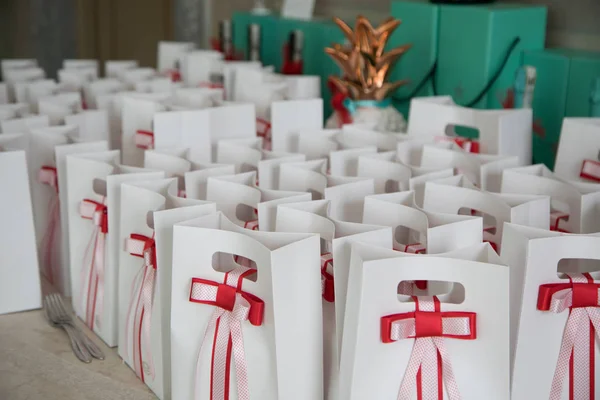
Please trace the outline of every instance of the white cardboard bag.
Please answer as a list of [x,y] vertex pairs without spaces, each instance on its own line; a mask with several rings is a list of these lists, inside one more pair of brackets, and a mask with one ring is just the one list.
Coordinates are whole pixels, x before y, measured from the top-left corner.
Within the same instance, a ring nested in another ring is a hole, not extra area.
[[51,125],[61,125],[65,123],[65,118],[69,115],[76,114],[82,111],[82,103],[81,94],[77,92],[73,92],[69,93],[63,93],[41,98],[38,103],[39,114],[48,115]]
[[312,160],[324,158],[328,158],[330,152],[338,150],[340,148],[340,144],[334,138],[342,131],[334,129],[316,129],[312,130],[301,130],[298,135],[298,147],[297,152],[306,155],[307,160]]
[[259,161],[257,168],[259,180],[259,186],[264,189],[279,189],[279,173],[281,164],[292,162],[302,162],[306,160],[306,156],[303,154],[278,152],[274,152],[266,150],[263,150],[262,155],[263,159]]
[[310,99],[306,100],[301,100],[277,101],[272,103],[271,108],[272,151],[298,152],[298,141],[299,133],[304,130],[319,130],[323,128],[323,99]]
[[71,289],[73,282],[71,283],[69,242],[68,207],[68,195],[66,161],[66,157],[72,154],[108,151],[108,143],[104,141],[98,142],[86,142],[58,145],[54,147],[55,165],[57,171],[58,183],[59,188],[64,188],[59,191],[60,213],[60,232],[61,252],[60,257],[62,269],[62,281],[64,286],[62,289],[64,295],[68,296],[72,296]]
[[35,129],[30,132],[29,163],[33,213],[39,258],[42,273],[55,288],[65,295],[71,292],[68,277],[68,263],[61,252],[62,240],[61,233],[63,229],[61,214],[59,182],[55,150],[56,146],[73,143],[77,136],[77,129],[73,126],[61,126]]
[[158,53],[157,68],[159,72],[163,73],[175,69],[179,69],[180,64],[182,59],[186,53],[193,50],[196,45],[192,42],[178,42],[160,41],[158,44]]
[[[241,228],[227,219],[223,214],[217,213],[203,218],[176,225],[174,229],[171,327],[172,377],[172,399],[177,400],[199,399],[206,400],[211,398],[211,370],[214,395],[223,389],[231,399],[246,398],[300,400],[323,398],[321,277],[319,255],[319,239],[317,235],[256,232]],[[236,348],[244,352],[233,357],[226,357],[228,342],[212,342],[216,333],[230,337],[232,330],[240,334],[233,338]],[[256,273],[236,263],[232,254],[252,260],[257,264]],[[224,361],[210,360],[213,353],[225,356]],[[215,295],[226,291],[231,295],[225,298]],[[256,276],[256,281],[245,278],[249,274]],[[247,311],[237,317],[241,306]],[[228,379],[229,372],[235,370],[236,374]],[[217,318],[220,322],[216,330],[214,322]],[[300,375],[303,383],[297,384]]]
[[190,200],[177,197],[177,181],[173,179],[157,179],[150,181],[139,181],[122,184],[120,203],[120,218],[118,261],[118,330],[119,355],[135,372],[138,377],[161,399],[169,399],[171,394],[170,353],[170,308],[172,248],[173,224],[189,219],[216,212],[216,205],[198,200]]
[[121,248],[119,244],[120,200],[121,183],[128,181],[158,179],[165,175],[159,171],[152,172],[139,168],[119,165],[120,154],[118,150],[72,155],[66,157],[66,210],[68,225],[70,272],[73,307],[77,316],[83,320],[106,344],[112,347],[117,346],[117,333],[118,256]]
[[325,399],[338,399],[339,349],[343,332],[343,316],[346,300],[346,289],[350,257],[350,246],[352,242],[358,241],[391,248],[391,229],[379,226],[338,221],[329,219],[327,215],[329,200],[318,200],[300,203],[285,204],[278,207],[276,228],[277,232],[295,232],[318,233],[321,238],[320,254],[321,258],[321,270],[323,285],[323,355]]
[[281,190],[304,191],[312,193],[314,200],[323,199],[331,200],[330,216],[335,219],[352,222],[361,222],[364,197],[375,193],[374,179],[369,178],[334,176],[324,174],[327,164],[327,160],[321,159],[303,162],[287,163],[280,166],[279,186]]
[[217,202],[217,209],[223,212],[228,219],[239,225],[249,229],[265,231],[273,231],[275,227],[277,205],[285,203],[292,203],[311,200],[311,193],[296,191],[272,190],[263,189],[256,186],[256,172],[251,172],[227,176],[209,177],[207,183],[206,200]]
[[209,177],[219,176],[234,175],[235,173],[235,165],[211,164],[195,164],[196,170],[188,172],[184,174],[184,178],[186,191],[186,195],[188,198],[199,199],[206,199],[206,194],[207,182]]
[[357,169],[356,176],[361,177],[373,178],[375,186],[375,193],[395,192],[408,185],[412,175],[411,168],[399,162],[395,161],[396,156],[395,152],[385,152],[381,153],[362,155],[358,157]]
[[502,184],[502,193],[508,193],[546,195],[551,197],[550,230],[565,231],[571,233],[592,233],[600,231],[600,214],[598,214],[598,206],[600,202],[600,184],[587,183],[576,181],[564,181],[558,178],[543,164],[504,170]]
[[408,135],[429,140],[453,138],[446,136],[446,129],[455,125],[471,127],[479,130],[479,153],[507,156],[518,156],[520,165],[530,165],[532,156],[532,139],[531,135],[532,117],[532,110],[525,108],[521,109],[481,110],[462,107],[455,104],[450,96],[416,98],[411,101],[408,130]]
[[549,228],[548,216],[550,211],[550,200],[547,196],[495,193],[480,191],[469,184],[464,188],[465,182],[460,180],[462,176],[458,176],[440,180],[427,182],[425,186],[424,205],[425,210],[444,213],[458,214],[463,211],[469,211],[474,210],[479,213],[483,213],[484,233],[483,237],[484,241],[490,242],[495,249],[500,253],[502,246],[501,242],[504,222],[510,222],[545,229]]
[[[503,240],[507,243],[503,261],[511,263],[511,335],[512,377],[512,399],[519,400],[549,398],[565,400],[572,398],[591,398],[600,395],[600,389],[597,384],[592,394],[590,381],[598,382],[600,378],[596,360],[600,357],[600,350],[595,339],[590,346],[590,336],[597,336],[599,327],[597,322],[598,300],[597,292],[599,283],[598,262],[600,258],[600,236],[568,235],[515,225],[507,223]],[[594,359],[596,366],[594,376],[590,376],[590,363]],[[560,260],[577,261],[563,269]],[[590,328],[590,317],[595,319],[595,329]],[[585,267],[581,270],[570,268],[578,265]],[[573,351],[572,370],[569,362]],[[574,397],[568,396],[572,386]],[[561,355],[562,346],[565,352]],[[573,381],[569,381],[572,373]]]
[[[340,399],[354,400],[371,399],[415,399],[417,372],[420,366],[422,372],[423,399],[438,399],[438,375],[442,378],[445,392],[444,399],[454,398],[504,400],[509,399],[509,309],[508,305],[509,271],[488,244],[480,244],[467,248],[433,256],[396,252],[356,242],[352,249],[340,367]],[[460,283],[448,295],[407,297],[398,295],[398,285],[405,280],[434,280]],[[438,349],[442,349],[442,362],[438,362]],[[451,324],[456,317],[461,324]],[[451,389],[454,395],[447,395]],[[453,334],[459,337],[447,337]]]
[[508,168],[514,168],[519,166],[519,159],[515,156],[501,156],[485,154],[477,154],[431,146],[424,146],[421,161],[421,166],[424,167],[441,169],[446,168],[453,168],[459,173],[464,175],[478,187],[484,190],[495,192],[500,192],[500,188],[502,179],[502,171]]
[[85,141],[100,141],[102,140],[109,141],[111,136],[108,114],[106,110],[91,110],[85,111],[76,114],[65,116],[64,120],[66,125],[78,126],[78,129],[80,138]]
[[569,180],[585,180],[595,182],[600,182],[600,118],[564,118],[560,138],[554,169],[555,173],[561,178]]
[[40,308],[42,300],[32,211],[30,189],[28,181],[26,156],[24,151],[0,151],[0,186],[4,188],[2,196],[2,204],[0,216],[2,223],[0,230],[0,252],[1,256],[0,269],[0,314],[17,312]]
[[375,225],[388,226],[393,229],[393,239],[394,249],[406,252],[416,252],[410,247],[416,244],[422,246],[423,253],[432,254],[438,254],[481,243],[483,229],[482,218],[469,216],[430,212],[422,209],[416,205],[413,191],[374,195],[365,197],[363,216],[363,223]]
[[105,63],[105,75],[109,78],[118,78],[120,72],[123,71],[136,68],[138,67],[138,61],[134,60],[107,60]]
[[5,120],[0,121],[0,127],[2,133],[29,133],[32,129],[39,128],[48,127],[50,124],[49,117],[44,115],[37,115],[21,118],[17,118]]

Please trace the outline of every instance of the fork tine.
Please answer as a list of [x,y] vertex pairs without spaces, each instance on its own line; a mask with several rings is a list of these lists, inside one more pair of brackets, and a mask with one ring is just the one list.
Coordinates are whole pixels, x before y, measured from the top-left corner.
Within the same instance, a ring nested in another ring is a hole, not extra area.
[[58,302],[61,309],[66,318],[71,318],[71,314],[68,310],[63,299],[60,295],[57,294]]

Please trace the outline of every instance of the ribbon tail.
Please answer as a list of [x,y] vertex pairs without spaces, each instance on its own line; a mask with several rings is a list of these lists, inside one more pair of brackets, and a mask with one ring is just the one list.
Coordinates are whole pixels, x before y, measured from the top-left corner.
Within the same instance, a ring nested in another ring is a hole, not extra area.
[[578,327],[585,318],[585,312],[581,309],[573,309],[570,314],[564,331],[556,367],[553,378],[549,400],[560,400],[562,396],[564,378],[569,368],[571,354],[577,338]]
[[49,219],[47,229],[42,240],[42,246],[45,250],[44,269],[44,274],[51,284],[55,283],[55,277],[56,269],[54,257],[54,240],[57,234],[58,234],[57,229],[60,222],[60,206],[58,198],[58,195],[55,195],[52,200],[49,207]]
[[409,362],[401,383],[398,395],[397,400],[409,400],[413,398],[412,394],[415,386],[418,371],[419,371],[425,352],[423,340],[424,341],[428,338],[417,338],[414,343]]
[[97,284],[95,297],[96,299],[94,318],[98,320],[95,316],[99,315],[101,319],[103,315],[104,281],[105,257],[105,246],[106,234],[101,231],[98,235],[96,250],[96,254],[95,258],[96,264]]
[[[137,302],[136,299],[139,299],[139,292],[141,289],[142,282],[139,280],[142,278],[145,268],[141,268],[136,274],[132,282],[130,291],[131,295],[130,299],[126,318],[125,331],[125,338],[123,346],[126,357],[130,357],[130,360],[134,361],[129,365],[135,365],[135,349],[131,355],[129,353],[130,329],[135,332],[135,327],[131,327],[131,325],[135,325],[134,321],[137,319],[137,315],[135,313],[133,321],[131,316],[134,311],[137,311],[136,306]],[[135,340],[131,341],[135,343]],[[131,347],[134,349],[134,346]]]
[[248,388],[248,381],[247,370],[244,347],[242,328],[240,319],[235,316],[230,314],[229,316],[232,342],[233,356],[234,357],[236,373],[238,398],[240,400],[250,400],[250,396]]
[[80,298],[82,314],[84,317],[86,325],[92,329],[93,324],[90,318],[93,311],[91,300],[92,293],[96,284],[95,279],[96,274],[95,271],[95,257],[96,251],[95,247],[97,244],[97,237],[99,234],[99,228],[94,228],[89,242],[84,254],[83,266],[80,277]]
[[201,390],[204,388],[200,385],[201,371],[201,366],[203,350],[208,340],[210,332],[216,332],[217,327],[217,323],[225,311],[221,309],[216,309],[213,313],[209,322],[207,326],[202,340],[198,354],[198,359],[197,359],[195,375],[194,392],[194,398],[197,400],[201,400],[203,396],[202,397]]
[[445,346],[443,337],[433,337],[433,342],[435,345],[441,356],[442,364],[442,372],[443,380],[449,400],[460,400],[461,398],[460,392],[456,380],[453,370],[452,364],[450,360],[450,357]]
[[142,323],[142,329],[146,350],[147,361],[151,377],[154,378],[155,373],[152,353],[151,332],[151,326],[152,308],[156,271],[154,268],[146,266],[147,270],[148,270],[142,286],[142,302],[144,310],[144,315]]

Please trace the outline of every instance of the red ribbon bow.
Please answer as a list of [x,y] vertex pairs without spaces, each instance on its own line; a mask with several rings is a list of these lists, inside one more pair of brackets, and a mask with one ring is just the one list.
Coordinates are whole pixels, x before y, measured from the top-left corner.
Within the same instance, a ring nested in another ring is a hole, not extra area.
[[[243,338],[242,323],[247,320],[253,325],[258,326],[262,325],[264,312],[264,302],[256,296],[242,290],[243,278],[255,273],[255,270],[244,267],[239,267],[225,274],[223,283],[197,278],[192,278],[189,301],[216,307],[207,326],[201,346],[196,369],[196,375],[195,396],[197,400],[201,397],[199,392],[202,388],[198,386],[201,357],[203,347],[213,343],[210,374],[210,400],[224,400],[229,398],[230,367],[232,352],[236,371],[238,398],[242,400],[249,400],[248,380]],[[211,339],[210,331],[214,331]]]
[[166,75],[170,78],[172,82],[176,83],[177,82],[181,82],[182,79],[180,71],[177,69],[172,69],[167,71],[166,70]]
[[321,255],[322,294],[324,300],[331,303],[335,301],[334,283],[333,268],[333,257],[331,253],[325,253]]
[[562,387],[565,374],[569,371],[570,400],[585,399],[593,399],[595,390],[594,374],[595,364],[595,334],[600,338],[600,283],[596,283],[588,273],[583,274],[567,274],[570,283],[556,283],[540,285],[538,295],[537,310],[560,313],[569,308],[569,314],[564,331],[559,354],[550,392],[550,400],[560,400],[562,396]]
[[580,177],[586,179],[591,180],[596,182],[600,182],[600,162],[588,159],[583,161],[580,173]]
[[84,199],[80,204],[80,214],[82,218],[92,220],[94,227],[90,240],[84,255],[84,268],[88,268],[85,274],[83,269],[81,275],[80,295],[86,311],[85,316],[86,325],[93,330],[95,324],[100,325],[95,315],[102,315],[103,308],[104,280],[105,237],[108,232],[108,222],[107,207],[102,203],[89,199]]
[[243,53],[237,51],[233,48],[228,52],[226,53],[222,50],[220,42],[218,38],[211,38],[211,46],[213,50],[218,51],[224,54],[224,60],[229,61],[243,60]]
[[478,140],[475,140],[458,136],[439,136],[435,138],[435,142],[452,142],[467,152],[472,153],[480,153],[480,145]]
[[[129,332],[131,321],[130,315],[134,312],[133,325],[133,353],[134,369],[138,377],[145,383],[145,368],[150,376],[154,377],[154,367],[151,349],[151,333],[150,326],[155,286],[156,274],[156,248],[154,239],[141,234],[131,234],[129,239],[125,241],[125,250],[134,256],[144,258],[144,265],[137,274],[132,283],[131,295],[126,322],[125,345],[125,354],[128,354]],[[143,363],[142,339],[142,335],[148,349],[146,358],[148,363]]]
[[134,138],[135,144],[137,148],[146,149],[154,149],[154,134],[152,131],[142,130],[137,130]]
[[41,244],[44,251],[44,274],[50,283],[54,284],[54,277],[57,272],[53,256],[55,252],[55,238],[58,233],[58,229],[60,225],[60,206],[58,192],[57,168],[50,166],[42,166],[38,174],[38,181],[43,184],[47,185],[53,189],[52,197],[49,203],[48,214],[48,224],[43,238]]
[[451,360],[444,343],[444,338],[471,340],[476,340],[476,314],[472,312],[440,312],[440,300],[436,297],[418,296],[414,297],[416,312],[389,315],[381,318],[381,339],[383,343],[390,343],[404,339],[415,339],[413,348],[406,371],[399,390],[398,399],[412,398],[412,393],[415,381],[417,386],[417,400],[430,399],[443,400],[443,384],[445,384],[449,400],[460,400],[460,392],[453,372]]

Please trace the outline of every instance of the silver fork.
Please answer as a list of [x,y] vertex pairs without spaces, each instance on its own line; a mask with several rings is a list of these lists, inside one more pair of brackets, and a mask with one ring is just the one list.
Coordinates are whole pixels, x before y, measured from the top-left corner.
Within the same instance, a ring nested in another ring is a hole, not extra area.
[[60,323],[55,313],[56,311],[53,307],[50,300],[50,296],[46,296],[44,300],[44,312],[50,324],[56,328],[63,328],[67,334],[69,338],[72,349],[76,357],[81,361],[87,363],[91,363],[92,359],[91,355],[80,340],[79,340],[70,326]]
[[89,353],[96,359],[103,360],[105,357],[101,349],[77,326],[72,317],[65,306],[61,296],[57,293],[49,294],[50,302],[57,311],[56,315],[61,324],[69,327],[69,329],[73,330]]

